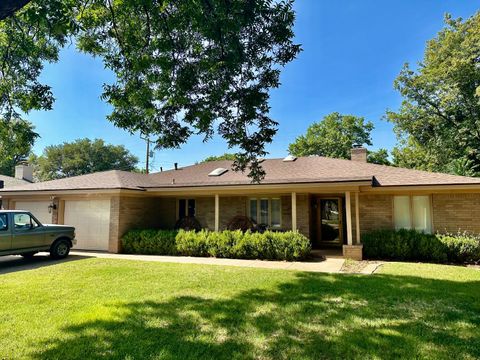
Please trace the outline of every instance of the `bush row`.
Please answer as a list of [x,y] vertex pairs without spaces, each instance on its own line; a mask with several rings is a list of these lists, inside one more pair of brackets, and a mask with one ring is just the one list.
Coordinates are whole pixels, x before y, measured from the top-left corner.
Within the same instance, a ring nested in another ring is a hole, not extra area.
[[147,230],[131,230],[122,238],[123,252],[135,254],[176,255],[193,256],[208,256],[222,258],[257,259],[280,260],[300,260],[306,258],[310,252],[311,248],[309,239],[297,232],[276,232],[268,231],[261,233],[243,232],[239,230],[217,232],[202,230],[197,232],[181,230],[177,231],[145,229]]
[[371,259],[401,260],[433,262],[442,263],[446,262],[463,263],[475,263],[480,262],[480,242],[479,238],[466,233],[452,234],[427,234],[413,230],[401,229],[403,230],[379,230],[373,231],[362,236],[363,249],[365,257]]

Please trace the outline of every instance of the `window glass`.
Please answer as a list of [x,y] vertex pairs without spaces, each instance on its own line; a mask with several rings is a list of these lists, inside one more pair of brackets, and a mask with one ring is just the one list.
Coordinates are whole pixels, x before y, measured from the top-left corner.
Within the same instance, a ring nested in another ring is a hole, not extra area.
[[179,202],[179,211],[178,218],[181,219],[185,217],[186,215],[186,200],[184,199],[180,199]]
[[281,225],[281,206],[280,199],[271,199],[271,226],[274,227],[280,227]]
[[250,199],[250,208],[249,206],[250,218],[256,223],[258,223],[257,208],[257,199]]
[[9,229],[8,228],[8,219],[7,214],[0,214],[0,231]]
[[268,219],[269,202],[268,199],[261,199],[260,202],[260,224],[267,224],[267,226],[269,222]]
[[23,230],[30,229],[30,228],[38,226],[38,225],[30,216],[30,215],[23,213],[19,213],[14,215],[14,219],[15,229],[19,230]]
[[195,215],[195,199],[189,199],[188,202],[188,216],[190,217],[194,217]]
[[410,196],[394,196],[394,223],[396,229],[411,229],[410,218],[411,218],[410,213]]
[[413,216],[413,227],[415,230],[422,231],[430,234],[432,230],[431,225],[431,220],[430,201],[429,196],[412,196]]

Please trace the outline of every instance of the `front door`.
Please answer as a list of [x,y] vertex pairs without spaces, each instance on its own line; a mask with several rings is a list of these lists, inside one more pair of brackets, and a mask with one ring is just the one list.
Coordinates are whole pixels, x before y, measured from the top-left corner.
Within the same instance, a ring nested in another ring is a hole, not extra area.
[[341,246],[343,243],[343,213],[342,198],[338,197],[324,198],[321,197],[313,199],[313,210],[314,217],[313,222],[314,242],[313,247],[332,247]]

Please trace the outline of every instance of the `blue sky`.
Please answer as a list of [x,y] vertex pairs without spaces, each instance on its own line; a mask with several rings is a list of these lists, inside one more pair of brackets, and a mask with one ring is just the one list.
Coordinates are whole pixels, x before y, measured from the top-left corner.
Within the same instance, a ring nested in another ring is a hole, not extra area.
[[[280,124],[278,133],[272,144],[268,146],[269,157],[282,157],[286,155],[288,144],[304,132],[311,123],[334,111],[362,116],[374,123],[373,148],[392,148],[396,140],[390,124],[382,120],[386,109],[397,109],[402,100],[393,88],[393,82],[405,62],[414,64],[422,59],[426,41],[432,38],[443,27],[443,16],[447,11],[455,17],[468,17],[480,8],[480,0],[389,0],[297,0],[295,6],[297,17],[295,28],[296,42],[301,43],[304,50],[299,57],[285,68],[281,76],[282,86],[271,93],[271,114]],[[34,152],[40,154],[45,146],[84,137],[105,139],[109,143],[122,144],[140,158],[140,166],[144,165],[145,145],[139,137],[116,128],[105,119],[111,108],[101,100],[102,84],[111,82],[114,78],[103,66],[101,61],[79,53],[71,46],[63,51],[59,62],[45,67],[42,79],[53,88],[56,102],[52,111],[31,113],[26,117],[32,121],[41,137],[34,146]],[[228,151],[226,143],[217,136],[205,145],[200,137],[194,137],[180,149],[155,151],[153,162],[154,170],[171,168],[176,161],[182,166],[196,162],[210,155],[218,155]]]

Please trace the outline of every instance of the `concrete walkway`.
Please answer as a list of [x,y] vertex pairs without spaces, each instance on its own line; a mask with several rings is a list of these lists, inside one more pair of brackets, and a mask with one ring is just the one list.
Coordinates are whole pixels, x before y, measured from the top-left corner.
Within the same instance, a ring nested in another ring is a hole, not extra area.
[[314,272],[339,273],[344,263],[344,259],[337,257],[328,257],[324,260],[301,262],[272,261],[252,260],[228,259],[178,256],[137,255],[121,254],[115,254],[99,252],[81,251],[72,251],[70,254],[83,257],[91,257],[113,259],[121,259],[159,262],[170,263],[197,264],[231,266],[257,268],[278,269]]

